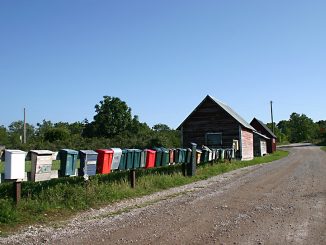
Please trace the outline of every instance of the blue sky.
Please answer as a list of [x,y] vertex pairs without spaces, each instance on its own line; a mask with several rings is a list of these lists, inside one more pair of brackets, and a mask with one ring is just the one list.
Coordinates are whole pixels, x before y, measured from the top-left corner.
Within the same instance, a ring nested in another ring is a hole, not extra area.
[[75,122],[86,118],[92,120],[95,113],[94,106],[106,95],[120,97],[132,108],[132,113],[151,126],[157,123],[165,123],[175,129],[208,93],[230,106],[249,122],[254,116],[265,122],[270,122],[269,100],[274,100],[274,121],[288,119],[291,112],[304,113],[315,121],[326,119],[326,1],[245,1],[199,0],[115,1],[80,0],[32,1],[1,0],[0,5],[0,102],[1,106],[0,125],[8,126],[11,122],[22,119],[23,107],[27,107],[27,120],[34,125],[43,120]]

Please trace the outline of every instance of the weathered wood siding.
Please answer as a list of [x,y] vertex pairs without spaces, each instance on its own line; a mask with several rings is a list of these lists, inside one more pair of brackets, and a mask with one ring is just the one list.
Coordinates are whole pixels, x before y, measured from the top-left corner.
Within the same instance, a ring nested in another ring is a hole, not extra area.
[[222,133],[222,148],[232,148],[233,140],[239,140],[239,123],[223,109],[214,102],[208,99],[207,99],[190,116],[184,123],[181,130],[182,134],[183,147],[188,147],[191,142],[195,142],[200,146],[205,144],[205,133]]
[[276,140],[273,136],[269,134],[269,132],[265,130],[265,129],[258,121],[254,120],[251,122],[251,126],[256,129],[259,133],[263,134],[270,138],[271,139],[266,140],[267,146],[267,151],[268,153],[272,153],[276,151]]
[[257,134],[254,133],[254,147],[253,145],[254,149],[254,156],[262,156],[266,154],[267,152],[267,146],[266,139],[263,138]]
[[241,131],[241,136],[242,160],[249,160],[253,159],[253,132],[244,128],[242,128]]

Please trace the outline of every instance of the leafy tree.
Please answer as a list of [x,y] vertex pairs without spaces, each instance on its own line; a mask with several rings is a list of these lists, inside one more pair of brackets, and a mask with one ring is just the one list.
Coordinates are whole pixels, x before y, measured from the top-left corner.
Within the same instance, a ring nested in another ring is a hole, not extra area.
[[69,135],[70,135],[68,130],[67,129],[62,127],[57,127],[59,128],[53,128],[46,131],[44,137],[45,140],[50,142],[61,141],[68,139]]
[[[278,142],[280,143],[287,142],[288,140],[288,139],[286,135],[287,134],[282,133],[281,131],[276,124],[275,122],[274,125],[274,134],[276,135],[277,139]],[[272,130],[273,128],[272,129],[272,125],[271,123],[267,123],[266,126],[270,129]]]
[[0,127],[0,145],[5,145],[5,146],[9,144],[9,135],[6,128],[2,125]]
[[155,131],[167,131],[171,130],[168,125],[159,123],[160,124],[156,124],[151,128]]
[[81,136],[84,129],[85,128],[85,124],[81,122],[75,122],[70,124],[69,123],[68,128],[71,134],[81,135],[79,136]]
[[290,141],[292,142],[296,142],[309,141],[315,138],[316,138],[316,126],[311,118],[308,117],[304,114],[292,113],[290,117],[289,124],[290,130]]
[[320,139],[320,140],[325,142],[326,144],[326,120],[321,120],[316,123],[316,124],[318,128],[318,139]]
[[[20,137],[23,137],[24,123],[22,120],[20,120],[11,123],[8,128],[9,130],[10,140],[12,144],[15,144],[20,142]],[[35,130],[34,126],[28,123],[26,123],[26,135],[27,141],[33,138],[35,134]]]
[[37,123],[37,127],[38,127],[36,131],[36,135],[42,138],[44,138],[44,136],[46,132],[54,127],[54,124],[50,121],[46,121],[44,118],[42,122],[43,123]]
[[131,108],[127,106],[126,102],[122,101],[116,97],[104,96],[102,101],[98,104],[95,105],[96,116],[94,116],[94,120],[91,124],[86,125],[84,135],[90,137],[95,137],[93,136],[102,137],[113,137],[127,130],[130,125],[132,121]]
[[142,123],[139,121],[139,117],[136,115],[135,115],[132,120],[130,124],[130,125],[127,130],[129,133],[129,135],[135,134],[139,135],[142,134],[146,134],[150,133],[151,129],[149,127],[146,123]]

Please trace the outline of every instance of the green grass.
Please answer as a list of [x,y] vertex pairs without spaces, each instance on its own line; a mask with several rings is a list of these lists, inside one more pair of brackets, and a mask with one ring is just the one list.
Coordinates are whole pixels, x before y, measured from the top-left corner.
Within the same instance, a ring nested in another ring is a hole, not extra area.
[[106,175],[100,175],[92,176],[89,183],[85,184],[82,177],[71,177],[55,179],[49,181],[39,182],[22,182],[22,198],[20,203],[16,207],[12,200],[12,183],[4,183],[0,185],[0,235],[14,230],[21,226],[37,223],[46,223],[53,220],[64,219],[77,212],[91,208],[95,208],[115,202],[124,199],[138,197],[166,189],[187,184],[240,168],[257,164],[273,161],[289,155],[286,151],[278,151],[273,154],[263,157],[259,157],[249,161],[236,161],[231,163],[203,164],[197,166],[196,176],[190,177],[184,177],[182,173],[182,165],[177,165],[145,170],[143,169],[137,170],[136,188],[130,188],[129,177],[129,172],[116,172]]
[[321,149],[325,151],[326,151],[326,146],[322,146]]

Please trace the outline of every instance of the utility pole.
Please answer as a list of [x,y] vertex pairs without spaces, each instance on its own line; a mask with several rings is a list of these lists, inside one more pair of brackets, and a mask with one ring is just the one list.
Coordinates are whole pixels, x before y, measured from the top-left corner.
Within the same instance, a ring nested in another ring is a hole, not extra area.
[[273,134],[274,132],[274,128],[273,115],[273,105],[272,107],[273,101],[270,101],[271,115],[272,128]]
[[23,143],[26,144],[26,110],[24,107],[24,125],[23,132],[24,130],[23,134],[24,140],[23,138]]

